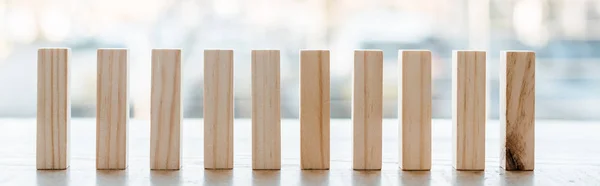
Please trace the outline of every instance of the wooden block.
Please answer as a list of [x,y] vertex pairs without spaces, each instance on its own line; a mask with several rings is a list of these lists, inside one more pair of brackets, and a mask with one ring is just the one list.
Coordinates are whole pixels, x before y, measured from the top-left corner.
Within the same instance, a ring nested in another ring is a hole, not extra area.
[[150,166],[152,170],[176,170],[180,169],[181,153],[181,122],[182,118],[181,105],[181,49],[153,49],[152,54],[151,110],[151,141]]
[[97,52],[97,84],[96,137],[96,165],[97,169],[126,169],[127,163],[128,137],[127,139],[129,114],[128,85],[128,49],[99,49]]
[[328,50],[302,50],[300,56],[300,99],[301,151],[301,169],[329,169],[330,161],[330,75],[329,70],[330,64],[329,60],[330,54]]
[[204,167],[207,169],[233,169],[233,163],[233,90],[233,50],[205,50],[204,53],[204,142]]
[[70,114],[70,94],[69,90],[70,76],[70,49],[66,48],[40,48],[38,52],[37,105],[37,126],[36,165],[37,169],[67,169],[69,166],[70,146],[69,148]]
[[252,144],[252,165],[253,169],[281,169],[281,141],[280,118],[280,54],[279,50],[253,50],[252,53]]
[[501,153],[501,167],[507,170],[534,170],[534,151],[535,109],[535,53],[526,51],[505,51],[501,53],[500,67],[500,77],[499,81],[500,87],[500,129],[501,133],[500,137],[502,146]]
[[358,170],[380,170],[382,166],[382,117],[383,77],[383,52],[379,50],[358,50],[354,52],[353,94],[352,99],[353,144],[353,169]]
[[432,100],[431,85],[432,76],[431,69],[431,51],[399,51],[399,96],[399,136],[400,140],[399,147],[399,153],[400,167],[404,170],[431,170],[431,104]]
[[453,131],[452,135],[453,153],[453,166],[458,170],[484,170],[485,166],[485,144],[486,106],[486,55],[485,51],[454,51],[452,65],[452,113]]

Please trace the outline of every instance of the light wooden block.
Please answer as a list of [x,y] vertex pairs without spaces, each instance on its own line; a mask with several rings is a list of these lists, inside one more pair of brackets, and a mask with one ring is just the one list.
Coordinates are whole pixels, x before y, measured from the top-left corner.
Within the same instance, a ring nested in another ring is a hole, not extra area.
[[329,71],[330,65],[330,54],[328,50],[303,50],[300,54],[300,125],[301,137],[300,141],[301,145],[301,169],[329,169],[330,163],[330,75]]
[[38,66],[37,89],[37,132],[36,155],[36,165],[37,169],[67,169],[69,166],[70,146],[69,136],[70,126],[70,92],[69,88],[70,80],[70,59],[71,53],[69,48],[43,48],[38,50]]
[[205,50],[204,53],[204,129],[204,167],[207,169],[233,169],[233,164],[233,96],[234,92],[233,87],[233,50]]
[[431,170],[431,104],[432,100],[431,85],[432,80],[431,65],[431,51],[423,51],[411,50],[399,52],[399,94],[398,98],[399,104],[399,137],[400,141],[399,146],[399,156],[400,166],[402,170]]
[[181,49],[153,49],[152,54],[151,101],[151,135],[150,168],[153,170],[178,170],[181,166],[181,122],[182,118],[181,105]]
[[353,94],[352,99],[353,144],[353,169],[358,170],[380,170],[382,166],[382,111],[383,107],[382,103],[383,91],[383,52],[379,50],[358,50],[354,52]]
[[251,67],[252,75],[252,165],[253,169],[281,169],[281,151],[280,108],[280,54],[279,50],[252,50],[252,63]]
[[485,166],[485,144],[486,106],[486,55],[485,51],[454,51],[452,65],[452,120],[453,130],[452,134],[453,156],[453,166],[458,170],[484,170]]
[[128,49],[99,49],[97,52],[97,90],[96,131],[96,169],[126,169],[127,165],[128,137],[129,104],[128,95]]
[[534,170],[535,122],[535,53],[526,51],[505,51],[501,53],[499,80],[500,88],[500,124],[501,153],[500,157],[501,167],[507,170]]

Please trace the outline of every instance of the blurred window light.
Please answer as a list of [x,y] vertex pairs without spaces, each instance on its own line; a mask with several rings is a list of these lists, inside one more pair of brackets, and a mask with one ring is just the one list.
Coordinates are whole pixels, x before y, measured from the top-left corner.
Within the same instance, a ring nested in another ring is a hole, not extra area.
[[36,38],[38,33],[38,29],[36,23],[33,11],[29,9],[21,7],[16,7],[7,12],[6,19],[6,23],[8,35],[11,40],[17,43],[22,43],[27,44],[33,42]]
[[[263,0],[260,1],[257,1],[252,3],[248,3],[246,9],[248,13],[246,17],[249,21],[251,23],[264,28],[267,27],[272,27],[276,25],[279,26],[277,23],[277,19],[281,17],[286,17],[277,15],[287,15],[282,13],[286,10],[280,10],[283,9],[282,3],[277,1],[273,2],[270,2]],[[273,7],[280,7],[276,8]]]
[[203,12],[201,8],[197,3],[196,1],[190,0],[186,0],[188,1],[183,1],[181,4],[181,11],[180,9],[182,23],[187,27],[193,27],[201,24],[200,21],[202,21],[202,16],[204,16],[200,13]]
[[586,1],[582,0],[571,0],[567,3],[564,3],[561,13],[560,18],[561,27],[565,36],[575,39],[580,39],[585,38],[587,20]]
[[594,0],[594,5],[592,6],[597,14],[600,14],[600,0],[596,0],[595,2]]
[[50,41],[61,41],[67,38],[70,31],[71,26],[71,22],[68,15],[65,12],[65,11],[55,7],[46,9],[42,12],[41,21],[41,30],[44,37]]
[[514,7],[513,12],[513,19],[514,29],[516,33],[518,39],[525,44],[530,46],[537,47],[546,45],[549,39],[548,31],[544,22],[544,12],[545,4],[540,0],[523,0],[517,2]]
[[213,8],[216,14],[223,17],[231,17],[237,15],[240,11],[239,1],[237,0],[215,0],[211,3],[213,3]]
[[[12,47],[11,47],[6,39],[6,35],[4,27],[0,27],[1,28],[0,31],[0,60],[4,60],[9,56],[12,51]],[[6,25],[5,17],[6,7],[4,3],[5,2],[0,2],[0,25]]]
[[11,45],[3,39],[0,39],[0,60],[4,60],[5,59],[11,54],[13,49]]
[[161,16],[161,12],[166,10],[176,1],[156,0],[89,0],[90,6],[94,12],[93,16],[105,22],[105,23],[112,24],[116,22],[127,21],[141,21],[150,22],[154,21]]

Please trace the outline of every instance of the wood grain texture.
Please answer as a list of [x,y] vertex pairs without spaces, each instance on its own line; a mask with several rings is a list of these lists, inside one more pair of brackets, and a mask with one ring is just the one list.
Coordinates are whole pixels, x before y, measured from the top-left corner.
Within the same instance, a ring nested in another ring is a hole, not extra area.
[[303,50],[300,54],[300,121],[301,165],[301,169],[329,169],[330,161],[330,75],[329,71],[330,63],[330,52],[327,50]]
[[353,144],[353,169],[358,170],[380,170],[382,165],[382,111],[383,107],[382,103],[383,91],[383,52],[379,50],[358,50],[354,52],[353,94],[352,99]]
[[399,134],[400,138],[399,149],[399,158],[401,170],[431,170],[431,104],[432,100],[431,85],[432,76],[431,69],[431,51],[409,51],[399,51],[399,109]]
[[233,50],[205,50],[204,53],[204,129],[204,167],[207,169],[233,169],[233,163],[233,90]]
[[507,170],[534,170],[535,121],[535,53],[527,51],[503,51],[501,54],[499,79],[500,87],[500,127],[501,153],[500,157],[501,167]]
[[96,169],[126,169],[127,165],[128,138],[127,137],[128,132],[129,110],[128,87],[129,82],[128,71],[128,49],[99,49],[97,53],[97,93],[96,126]]
[[36,163],[37,169],[67,169],[69,166],[69,148],[70,116],[70,71],[69,73],[71,51],[67,48],[40,48],[38,52],[37,103],[37,134],[36,157]]
[[153,170],[178,170],[181,166],[181,122],[182,118],[181,105],[181,49],[153,49],[152,54],[151,110],[151,135],[150,168]]
[[253,50],[252,53],[252,144],[252,165],[253,169],[281,169],[281,136],[280,97],[280,54],[279,50]]
[[452,132],[453,166],[458,170],[484,170],[485,166],[485,144],[486,106],[486,55],[485,51],[454,51],[452,65],[452,124],[453,128]]

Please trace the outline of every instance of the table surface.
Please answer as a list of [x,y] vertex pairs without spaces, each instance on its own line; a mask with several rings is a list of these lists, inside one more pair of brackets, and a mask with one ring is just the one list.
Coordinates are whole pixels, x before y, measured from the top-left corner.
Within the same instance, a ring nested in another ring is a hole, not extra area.
[[396,119],[383,119],[383,166],[381,171],[352,171],[352,125],[349,119],[331,119],[331,169],[323,171],[301,171],[299,165],[300,144],[299,120],[282,120],[282,168],[278,171],[252,171],[251,166],[251,119],[234,119],[234,170],[203,170],[203,123],[201,119],[186,119],[183,124],[182,169],[178,171],[149,171],[149,121],[141,120],[130,120],[129,135],[129,165],[126,171],[96,171],[95,166],[95,118],[71,119],[71,161],[69,170],[55,171],[37,171],[35,163],[36,119],[0,119],[0,185],[181,185],[322,185],[513,185],[600,185],[600,123],[588,121],[536,121],[536,160],[535,171],[524,171],[510,172],[499,169],[499,128],[498,121],[489,121],[486,128],[486,171],[455,171],[451,164],[451,120],[434,120],[432,126],[432,171],[401,171],[397,165],[398,145],[398,123]]

